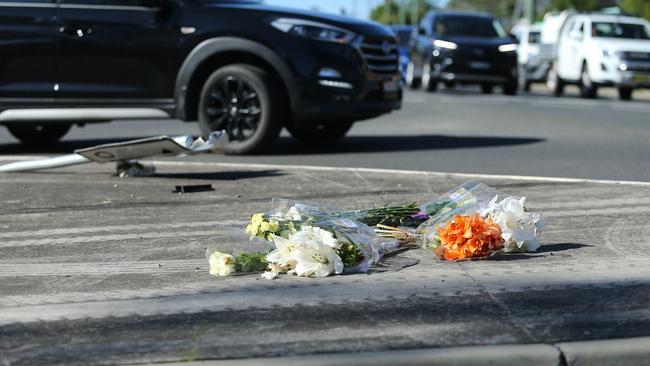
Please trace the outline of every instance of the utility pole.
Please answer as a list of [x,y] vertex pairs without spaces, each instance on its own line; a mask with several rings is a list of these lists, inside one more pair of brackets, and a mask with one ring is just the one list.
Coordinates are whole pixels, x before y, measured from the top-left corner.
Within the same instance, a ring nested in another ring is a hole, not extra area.
[[406,24],[406,10],[407,4],[403,1],[398,3],[399,11],[399,24]]

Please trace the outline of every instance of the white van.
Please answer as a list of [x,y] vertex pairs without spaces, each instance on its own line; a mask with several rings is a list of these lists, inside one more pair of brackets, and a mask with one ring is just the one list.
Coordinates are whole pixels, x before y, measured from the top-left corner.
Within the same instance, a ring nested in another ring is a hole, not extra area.
[[642,19],[633,17],[601,14],[580,14],[569,17],[561,29],[556,52],[556,60],[549,74],[549,84],[557,97],[562,94],[566,83],[579,84],[581,96],[585,98],[595,98],[599,86],[613,86],[618,88],[620,99],[625,100],[631,99],[633,90],[637,88],[650,87],[650,23]]

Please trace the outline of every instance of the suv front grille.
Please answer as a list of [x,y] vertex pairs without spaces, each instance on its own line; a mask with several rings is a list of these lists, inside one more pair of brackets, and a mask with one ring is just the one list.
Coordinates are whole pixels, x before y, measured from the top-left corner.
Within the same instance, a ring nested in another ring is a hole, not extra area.
[[399,53],[397,44],[394,40],[382,39],[371,39],[365,38],[360,45],[360,50],[367,64],[370,71],[376,74],[395,74],[399,72]]
[[620,58],[624,60],[635,61],[643,61],[650,62],[650,53],[648,52],[632,52],[628,51],[626,52],[620,52],[619,54]]

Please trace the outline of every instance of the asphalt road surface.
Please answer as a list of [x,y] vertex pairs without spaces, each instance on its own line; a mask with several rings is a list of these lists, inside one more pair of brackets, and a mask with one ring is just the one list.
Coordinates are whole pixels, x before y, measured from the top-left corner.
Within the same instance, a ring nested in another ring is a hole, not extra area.
[[[637,92],[633,102],[618,101],[612,89],[601,91],[601,98],[596,100],[581,100],[571,88],[565,98],[552,98],[542,86],[532,93],[509,98],[500,94],[482,95],[474,89],[446,90],[431,95],[421,91],[406,93],[402,110],[371,121],[357,123],[344,141],[322,146],[303,146],[284,132],[273,150],[264,155],[243,157],[203,156],[193,159],[209,161],[380,168],[452,172],[646,181],[650,180],[648,165],[650,132],[650,97],[648,92]],[[66,153],[78,148],[127,139],[163,134],[199,134],[197,124],[168,121],[117,122],[74,128],[59,145],[40,148],[27,148],[20,145],[4,129],[0,129],[0,154],[8,155],[23,154],[31,155]]]

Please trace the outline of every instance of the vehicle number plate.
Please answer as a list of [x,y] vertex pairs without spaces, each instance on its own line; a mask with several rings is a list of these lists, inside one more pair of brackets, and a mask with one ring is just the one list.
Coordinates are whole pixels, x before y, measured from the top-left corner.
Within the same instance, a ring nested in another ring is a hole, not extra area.
[[470,62],[470,64],[469,64],[471,68],[479,70],[486,70],[490,68],[490,64],[486,62]]
[[650,80],[648,76],[646,75],[637,75],[633,77],[633,80],[636,82],[648,82]]
[[392,93],[397,91],[398,89],[398,82],[394,80],[389,80],[391,81],[385,81],[383,84],[383,91],[386,93]]

